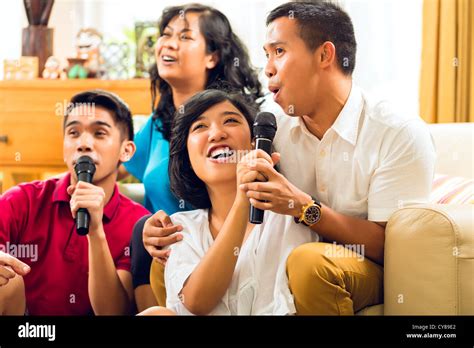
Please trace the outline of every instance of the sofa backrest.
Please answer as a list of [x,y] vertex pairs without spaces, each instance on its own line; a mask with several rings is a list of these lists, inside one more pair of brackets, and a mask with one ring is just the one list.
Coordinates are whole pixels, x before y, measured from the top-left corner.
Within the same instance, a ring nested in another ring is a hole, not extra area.
[[467,178],[473,178],[474,176],[474,123],[446,123],[444,124],[429,124],[428,126],[432,135],[436,147],[437,159],[435,173],[440,174],[445,174],[453,176],[459,176]]

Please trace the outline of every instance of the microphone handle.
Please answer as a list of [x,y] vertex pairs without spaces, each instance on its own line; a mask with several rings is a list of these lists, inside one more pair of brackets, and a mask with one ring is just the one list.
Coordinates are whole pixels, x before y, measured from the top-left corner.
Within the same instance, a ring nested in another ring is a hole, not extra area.
[[[261,224],[263,221],[264,215],[264,211],[255,207],[251,206],[250,209],[249,217],[249,221],[254,224]],[[261,149],[265,151],[267,153],[271,155],[271,153],[272,141],[266,138],[256,138],[256,149]]]
[[76,230],[79,235],[83,236],[88,234],[89,230],[90,218],[90,214],[89,214],[87,209],[83,208],[79,208],[77,212],[76,217]]
[[[78,234],[82,236],[87,235],[89,231],[90,219],[90,214],[89,214],[87,209],[83,208],[79,208],[77,212],[76,217],[76,230]],[[90,183],[92,182],[92,175],[87,172],[83,172],[78,175],[78,181],[82,181]]]

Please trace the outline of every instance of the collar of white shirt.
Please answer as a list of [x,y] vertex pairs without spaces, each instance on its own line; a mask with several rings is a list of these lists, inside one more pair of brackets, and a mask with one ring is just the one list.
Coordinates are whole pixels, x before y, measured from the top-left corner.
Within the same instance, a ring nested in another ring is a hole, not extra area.
[[[364,100],[361,89],[353,83],[351,89],[349,96],[343,108],[330,129],[334,130],[339,136],[354,146],[355,146],[359,130],[359,121],[363,110]],[[314,135],[310,133],[301,117],[292,117],[290,124],[290,132],[292,136],[296,136],[296,133],[300,131],[311,138],[317,139]]]

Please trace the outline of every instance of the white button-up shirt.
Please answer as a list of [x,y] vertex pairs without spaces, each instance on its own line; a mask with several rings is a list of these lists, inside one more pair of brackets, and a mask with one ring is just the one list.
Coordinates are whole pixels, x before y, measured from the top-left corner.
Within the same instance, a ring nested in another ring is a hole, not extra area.
[[419,117],[395,112],[387,102],[373,102],[357,86],[353,84],[348,100],[334,123],[321,140],[309,132],[301,117],[292,117],[280,113],[277,117],[278,129],[274,142],[275,149],[281,154],[280,168],[283,175],[298,188],[340,213],[370,220],[383,222],[387,220],[394,211],[404,206],[427,202],[429,196],[434,173],[435,157],[434,145],[427,126]]

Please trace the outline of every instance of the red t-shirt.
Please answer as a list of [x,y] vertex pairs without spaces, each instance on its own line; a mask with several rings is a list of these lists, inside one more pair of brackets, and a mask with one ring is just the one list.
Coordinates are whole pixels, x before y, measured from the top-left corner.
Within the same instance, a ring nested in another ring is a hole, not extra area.
[[[24,277],[27,309],[31,315],[84,315],[93,314],[88,294],[88,241],[86,236],[80,236],[76,233],[74,220],[71,213],[69,204],[70,198],[66,190],[70,183],[70,173],[60,178],[21,184],[7,191],[0,198],[0,250],[6,252],[28,264],[31,268],[31,272]],[[120,269],[130,271],[130,255],[129,244],[135,222],[144,215],[149,214],[145,208],[119,193],[116,184],[112,197],[104,208],[103,224],[109,248],[117,270]]]

